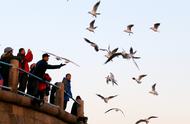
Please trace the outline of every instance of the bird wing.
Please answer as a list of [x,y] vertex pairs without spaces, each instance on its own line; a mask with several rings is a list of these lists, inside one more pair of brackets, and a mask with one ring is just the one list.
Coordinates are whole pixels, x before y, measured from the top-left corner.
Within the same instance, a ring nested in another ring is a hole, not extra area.
[[142,122],[146,122],[147,124],[147,120],[143,119],[138,120],[135,124],[138,124]]
[[155,30],[156,29],[160,26],[160,23],[155,23],[154,26]]
[[90,22],[90,27],[93,28],[94,28],[94,26],[95,20],[94,20]]
[[131,31],[131,28],[135,25],[131,24],[127,26],[127,29]]
[[152,85],[152,90],[155,91],[155,89],[156,83]]
[[135,58],[132,58],[133,62],[138,69],[139,70],[140,70],[135,60],[133,59]]
[[113,54],[109,57],[105,63],[105,64],[112,60],[113,58],[117,56],[122,55],[122,53],[115,53]]
[[100,3],[100,1],[98,1],[93,7],[93,11],[96,12],[98,7]]
[[152,119],[153,118],[159,118],[156,116],[150,116],[149,118],[148,116],[148,120]]
[[98,94],[95,94],[98,96],[103,99],[105,99],[102,95]]
[[66,58],[60,57],[62,59],[66,61],[66,63],[70,62],[71,63],[79,67],[80,67],[78,64]]
[[119,95],[115,95],[113,96],[109,96],[108,99],[111,99]]
[[118,49],[119,48],[115,48],[115,49],[110,52],[112,53],[116,53]]
[[108,109],[105,113],[109,113],[108,112],[115,109],[116,108],[110,108],[112,109]]
[[96,44],[92,42],[86,38],[83,39],[88,43],[92,44]]
[[134,54],[133,49],[131,46],[129,51],[131,55],[132,54],[133,55]]
[[143,75],[139,75],[138,80],[140,80],[144,77],[148,75],[145,74]]

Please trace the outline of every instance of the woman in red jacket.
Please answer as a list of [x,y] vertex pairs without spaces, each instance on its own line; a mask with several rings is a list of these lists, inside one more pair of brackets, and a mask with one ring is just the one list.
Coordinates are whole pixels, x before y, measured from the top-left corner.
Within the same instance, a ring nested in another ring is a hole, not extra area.
[[[33,55],[31,50],[29,48],[26,54],[25,51],[25,49],[24,48],[20,48],[19,50],[19,54],[18,52],[17,56],[19,59],[19,68],[20,68],[26,71],[27,72],[29,72],[29,67],[28,63],[32,61],[33,59]],[[28,79],[28,74],[20,71],[19,74],[19,86],[18,90],[24,92],[25,92],[26,87]]]

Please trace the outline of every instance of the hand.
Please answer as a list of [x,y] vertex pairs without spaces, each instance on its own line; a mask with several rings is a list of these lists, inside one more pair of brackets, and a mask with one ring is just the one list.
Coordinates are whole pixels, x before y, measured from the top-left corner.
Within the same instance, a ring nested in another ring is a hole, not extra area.
[[63,64],[61,63],[60,65],[61,67],[66,65],[67,64]]

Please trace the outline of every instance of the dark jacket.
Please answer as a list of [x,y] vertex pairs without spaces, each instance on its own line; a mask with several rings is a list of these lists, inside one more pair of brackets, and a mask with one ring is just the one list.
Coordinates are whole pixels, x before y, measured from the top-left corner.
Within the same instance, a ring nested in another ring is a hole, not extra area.
[[64,93],[64,101],[69,101],[69,98],[72,97],[71,86],[71,81],[66,79],[65,77],[62,82],[63,84],[64,82],[64,91],[67,93]]
[[41,60],[37,62],[36,65],[35,70],[34,68],[33,74],[41,78],[43,78],[44,75],[47,69],[57,69],[61,67],[63,65],[59,64],[61,65],[49,65],[45,60]]

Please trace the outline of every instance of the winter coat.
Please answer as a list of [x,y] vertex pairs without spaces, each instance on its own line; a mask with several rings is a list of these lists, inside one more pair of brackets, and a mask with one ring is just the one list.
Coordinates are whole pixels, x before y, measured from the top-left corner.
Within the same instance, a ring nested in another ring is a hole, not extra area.
[[36,66],[33,72],[33,74],[41,78],[43,78],[44,75],[47,69],[57,69],[61,67],[63,65],[59,64],[61,65],[49,65],[46,61],[42,59],[43,60],[38,61],[36,64]]
[[[20,68],[26,71],[27,72],[29,72],[29,67],[28,63],[32,61],[33,59],[33,55],[31,51],[28,51],[30,52],[26,52],[28,53],[24,56],[19,53],[18,53],[17,57],[18,57],[20,61],[19,64],[19,68]],[[21,75],[23,72],[20,72]]]
[[62,82],[63,84],[64,82],[64,91],[67,93],[64,93],[64,101],[69,101],[69,98],[72,97],[71,86],[71,81],[66,79],[65,77]]

